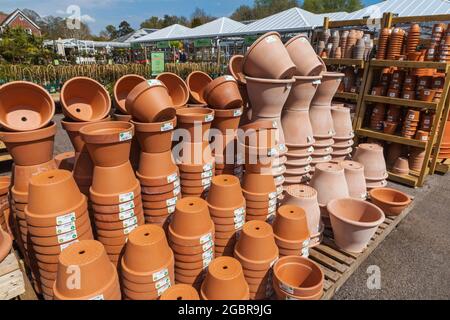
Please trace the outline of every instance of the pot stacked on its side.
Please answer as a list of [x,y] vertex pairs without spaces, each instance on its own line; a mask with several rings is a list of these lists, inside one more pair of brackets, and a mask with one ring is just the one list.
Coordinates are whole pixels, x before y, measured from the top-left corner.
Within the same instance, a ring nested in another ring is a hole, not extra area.
[[388,173],[386,167],[386,162],[384,156],[383,147],[377,144],[363,143],[365,144],[359,144],[355,152],[353,157],[354,161],[358,162],[364,166],[364,173],[366,181],[366,185],[368,189],[378,188],[387,186],[387,181]]
[[89,216],[86,196],[81,193],[70,171],[57,169],[42,173],[34,176],[30,179],[29,190],[29,202],[25,208],[25,215],[28,231],[28,249],[32,271],[39,288],[46,300],[53,300],[53,284],[55,280],[58,266],[58,259],[61,252],[71,245],[80,240],[94,239]]
[[172,251],[169,246],[163,229],[156,225],[143,225],[132,231],[126,244],[124,254],[121,259],[120,270],[122,292],[125,299],[136,300],[157,300],[169,287],[175,283],[174,266],[174,256]]
[[353,150],[352,147],[354,143],[353,138],[354,138],[354,134],[350,111],[350,109],[346,107],[342,104],[338,105],[332,105],[331,111],[334,127],[336,133],[333,138],[334,142],[333,146],[332,159],[334,161],[339,161],[346,160],[351,157],[351,154]]

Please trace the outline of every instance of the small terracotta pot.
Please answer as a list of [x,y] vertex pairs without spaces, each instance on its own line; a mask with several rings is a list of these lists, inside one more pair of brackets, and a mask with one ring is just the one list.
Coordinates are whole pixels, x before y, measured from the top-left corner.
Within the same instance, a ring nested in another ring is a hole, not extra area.
[[409,206],[412,201],[411,197],[404,193],[394,189],[388,188],[375,188],[370,191],[370,197],[372,202],[376,205],[382,209],[386,216],[398,216]]
[[321,74],[322,78],[321,82],[311,103],[311,106],[330,106],[333,98],[345,74],[341,73],[325,72]]
[[301,76],[316,76],[320,75],[323,70],[324,66],[311,45],[308,38],[303,35],[298,35],[288,41],[285,45],[290,57],[296,66],[296,75]]
[[37,130],[46,127],[52,119],[55,112],[55,104],[51,96],[45,89],[38,85],[30,82],[22,81],[14,81],[2,85],[0,89],[0,124],[8,130],[15,131],[26,131]]
[[207,105],[206,101],[204,97],[204,92],[206,87],[209,83],[213,81],[211,77],[207,74],[203,72],[199,71],[194,71],[187,76],[186,82],[189,89],[191,101],[197,104]]
[[234,109],[226,110],[214,110],[214,119],[212,123],[212,128],[219,130],[223,135],[227,135],[231,131],[235,132],[238,129],[241,117],[243,113],[243,107]]
[[284,205],[277,209],[277,214],[273,223],[273,228],[275,239],[283,243],[285,249],[294,249],[301,248],[304,241],[309,240],[310,236],[310,231],[308,230],[308,226],[306,212],[302,208],[292,205]]
[[349,198],[334,199],[328,203],[327,208],[330,218],[335,240],[337,246],[346,251],[358,253],[363,251],[372,237],[375,233],[379,225],[384,222],[385,218],[382,210],[376,206],[365,201]]
[[360,144],[356,149],[353,159],[357,162],[361,163],[364,167],[364,172],[366,179],[374,181],[386,179],[387,177],[386,163],[384,157],[383,151],[383,147],[377,144]]
[[394,164],[393,169],[392,167],[392,172],[396,174],[405,175],[409,174],[409,170],[410,171],[408,159],[403,157],[399,157]]
[[189,90],[184,80],[177,75],[173,73],[167,72],[163,72],[158,75],[155,79],[159,80],[167,87],[169,95],[172,101],[172,105],[177,109],[186,106],[189,100]]
[[177,117],[178,125],[178,129],[182,129],[187,130],[188,136],[183,136],[183,141],[188,142],[200,142],[205,140],[204,136],[206,132],[210,129],[212,121],[214,120],[214,110],[206,108],[184,108],[182,109],[178,109],[176,113]]
[[184,284],[177,284],[175,285],[174,285],[169,288],[161,295],[160,300],[186,300],[191,301],[196,300],[200,300],[197,290],[195,289],[191,286]]
[[284,106],[285,110],[289,110],[304,111],[309,110],[310,105],[322,78],[321,76],[304,76],[306,77],[294,76],[295,82],[293,85],[288,98]]
[[241,85],[245,85],[246,83],[245,76],[243,70],[243,66],[244,56],[242,55],[235,55],[231,57],[231,58],[228,65],[228,70],[235,80]]
[[226,76],[219,77],[212,81],[205,87],[203,96],[205,100],[211,108],[216,109],[232,109],[241,107],[243,103],[236,80],[231,76],[224,75]]
[[132,74],[128,74],[130,75],[125,75],[118,79],[114,85],[113,94],[115,108],[126,114],[128,113],[125,104],[128,95],[137,85],[146,80],[144,77],[138,75]]
[[331,113],[333,121],[333,127],[335,131],[335,139],[350,139],[354,137],[354,132],[350,113],[350,109],[341,105],[334,105],[331,109]]
[[212,179],[212,184],[207,199],[208,205],[214,207],[224,209],[234,208],[238,207],[242,204],[244,200],[240,183],[239,179],[234,176],[228,175],[222,175],[216,176]]
[[338,164],[330,163],[320,163],[316,165],[314,174],[309,185],[318,191],[318,201],[320,205],[326,205],[332,200],[338,198],[342,198],[349,197],[349,193],[344,171],[344,168]]
[[64,115],[76,121],[82,121],[86,122],[95,121],[99,121],[107,116],[111,107],[111,100],[108,92],[101,84],[94,80],[86,77],[75,77],[65,82],[61,90],[60,99]]
[[276,32],[270,32],[265,34],[255,41],[251,47],[247,51],[244,57],[243,66],[244,74],[251,77],[270,79],[290,79],[296,73],[296,66],[292,61],[287,50],[282,43],[280,34]]
[[321,138],[332,138],[335,134],[334,124],[331,112],[331,106],[317,106],[313,105],[310,109],[309,115],[314,137]]
[[151,153],[158,153],[165,152],[171,149],[172,143],[172,139],[173,131],[177,124],[177,120],[175,116],[174,118],[164,122],[150,123],[142,123],[131,121],[135,128],[136,132],[136,136],[139,142],[142,152]]
[[346,179],[350,197],[366,200],[367,196],[367,191],[366,182],[364,174],[364,166],[358,162],[346,160],[339,163],[344,169],[345,177]]

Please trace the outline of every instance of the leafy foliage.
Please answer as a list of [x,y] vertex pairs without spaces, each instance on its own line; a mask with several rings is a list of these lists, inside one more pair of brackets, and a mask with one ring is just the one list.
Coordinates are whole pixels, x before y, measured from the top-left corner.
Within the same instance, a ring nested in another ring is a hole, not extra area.
[[302,8],[308,11],[316,13],[342,12],[340,11],[350,12],[358,10],[364,7],[363,6],[361,0],[305,0]]

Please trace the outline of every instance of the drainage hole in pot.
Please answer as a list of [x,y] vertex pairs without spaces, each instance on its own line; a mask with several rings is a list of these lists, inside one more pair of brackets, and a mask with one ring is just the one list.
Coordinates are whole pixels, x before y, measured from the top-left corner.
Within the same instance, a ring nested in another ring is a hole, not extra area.
[[27,120],[27,118],[26,117],[22,117],[21,120],[21,121],[26,122]]
[[260,230],[260,227],[257,227],[254,229],[259,230]]
[[52,176],[49,176],[48,179],[53,179],[54,178],[53,174]]
[[222,267],[224,270],[228,269],[228,266],[224,266]]
[[183,297],[180,296],[175,299],[179,300],[183,300]]
[[77,252],[81,255],[85,253],[85,250],[83,250],[81,251]]
[[81,111],[82,110],[78,108],[77,107],[76,112],[80,113]]
[[189,206],[194,206],[194,203],[189,203]]
[[149,233],[148,232],[143,235],[145,236],[149,236],[151,234]]
[[292,211],[291,209],[290,213],[294,213],[293,209]]

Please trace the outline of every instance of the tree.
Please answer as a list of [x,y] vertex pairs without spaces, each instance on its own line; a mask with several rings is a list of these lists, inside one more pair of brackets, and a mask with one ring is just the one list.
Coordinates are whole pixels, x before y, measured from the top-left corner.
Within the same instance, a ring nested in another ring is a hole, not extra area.
[[156,16],[153,16],[147,19],[143,22],[140,25],[141,28],[160,29],[162,26],[162,22],[160,18]]
[[302,8],[308,11],[315,13],[322,13],[339,12],[343,11],[348,12],[352,12],[363,8],[361,0],[304,0],[303,6]]
[[256,19],[260,19],[279,12],[298,6],[297,0],[254,0],[254,13]]
[[252,8],[246,5],[241,5],[243,6],[238,7],[230,17],[232,19],[236,21],[246,21],[253,20],[254,18],[254,12]]
[[215,19],[215,18],[207,14],[204,10],[197,7],[191,16],[191,27],[193,28],[202,25]]
[[107,39],[108,40],[112,40],[117,38],[118,36],[118,32],[115,26],[111,25],[107,25],[104,30],[100,32],[100,36]]
[[119,37],[124,36],[133,32],[134,30],[131,26],[127,21],[122,21],[119,25],[117,33],[118,38]]

